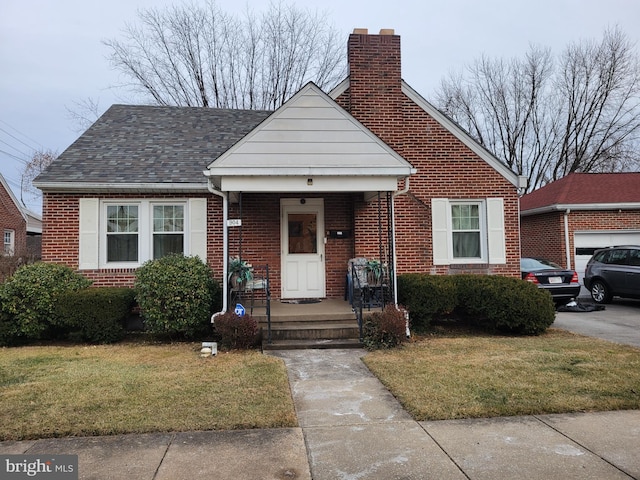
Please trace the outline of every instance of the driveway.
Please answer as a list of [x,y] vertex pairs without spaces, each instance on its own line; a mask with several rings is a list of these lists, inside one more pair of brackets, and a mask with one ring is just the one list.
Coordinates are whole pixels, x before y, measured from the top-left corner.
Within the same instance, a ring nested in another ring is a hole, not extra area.
[[[613,302],[605,306],[605,310],[590,312],[557,312],[555,321],[552,326],[584,335],[596,337],[622,344],[627,344],[640,348],[640,300],[633,300],[614,298]],[[589,299],[579,299],[579,303],[589,303]]]

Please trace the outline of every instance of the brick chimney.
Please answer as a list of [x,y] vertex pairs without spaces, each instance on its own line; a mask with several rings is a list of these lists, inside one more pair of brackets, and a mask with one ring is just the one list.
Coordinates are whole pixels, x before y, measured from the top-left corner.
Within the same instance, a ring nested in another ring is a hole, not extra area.
[[[379,34],[368,34],[368,29],[354,29],[348,40],[348,58],[350,86],[349,91],[349,110],[352,115],[390,144],[396,142],[389,142],[389,126],[393,131],[393,125],[400,125],[402,120],[402,106],[404,97],[401,91],[401,55],[400,36],[394,34],[394,29],[382,29]],[[382,133],[386,128],[387,134]]]

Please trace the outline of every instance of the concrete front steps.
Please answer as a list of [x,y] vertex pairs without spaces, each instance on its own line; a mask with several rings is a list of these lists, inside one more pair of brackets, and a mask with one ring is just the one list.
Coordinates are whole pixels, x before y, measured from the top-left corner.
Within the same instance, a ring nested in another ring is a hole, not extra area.
[[268,342],[268,326],[266,316],[256,316],[262,331],[262,346],[264,350],[360,348],[362,344],[359,340],[359,329],[355,315],[346,302],[325,299],[320,303],[312,305],[273,305],[271,316],[271,343]]
[[264,350],[306,349],[315,348],[319,349],[336,348],[357,348],[361,347],[358,324],[355,318],[346,319],[303,320],[297,319],[293,320],[274,319],[272,316],[271,327],[271,343],[268,343],[268,328],[266,322],[260,323],[263,341],[262,346]]

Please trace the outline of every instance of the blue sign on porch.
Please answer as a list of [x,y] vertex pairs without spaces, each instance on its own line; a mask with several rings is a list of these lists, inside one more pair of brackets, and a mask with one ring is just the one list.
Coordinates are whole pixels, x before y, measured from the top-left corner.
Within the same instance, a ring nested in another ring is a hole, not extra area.
[[245,308],[239,303],[237,303],[234,312],[235,314],[241,317],[245,315]]

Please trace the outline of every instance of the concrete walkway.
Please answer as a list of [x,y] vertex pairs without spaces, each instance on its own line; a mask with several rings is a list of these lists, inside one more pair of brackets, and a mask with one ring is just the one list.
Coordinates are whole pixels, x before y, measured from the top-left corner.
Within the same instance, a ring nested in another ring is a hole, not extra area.
[[177,433],[53,439],[0,443],[0,454],[78,454],[80,479],[173,479],[214,478],[218,480],[271,479],[357,480],[362,479],[476,479],[480,480],[521,479],[640,479],[640,411],[628,411],[565,415],[551,415],[471,420],[422,422],[413,421],[394,398],[361,362],[362,350],[307,350],[273,352],[286,363],[300,427],[284,429]]
[[357,350],[310,350],[278,352],[286,364],[299,423],[302,428],[309,457],[311,475],[314,480],[399,479],[547,479],[640,479],[640,411],[628,411],[570,415],[552,415],[473,420],[416,422],[403,410],[398,402],[368,370],[359,358],[365,353]]

